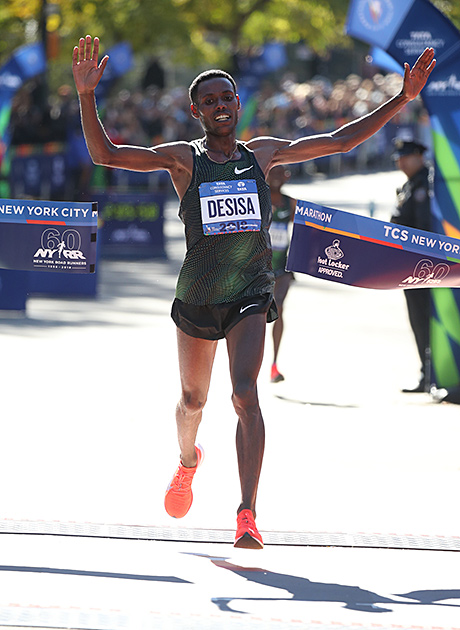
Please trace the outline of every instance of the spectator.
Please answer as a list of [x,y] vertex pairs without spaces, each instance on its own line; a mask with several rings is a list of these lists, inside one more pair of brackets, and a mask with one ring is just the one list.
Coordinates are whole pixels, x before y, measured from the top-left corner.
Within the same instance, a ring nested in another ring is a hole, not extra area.
[[[369,112],[396,93],[401,77],[396,74],[376,74],[371,80],[351,73],[346,79],[331,83],[326,77],[318,76],[307,82],[298,82],[294,74],[288,72],[277,85],[265,80],[256,95],[257,107],[250,125],[251,135],[271,135],[283,137],[298,138],[334,129],[359,116]],[[123,89],[109,97],[102,115],[109,136],[116,143],[124,142],[132,144],[152,145],[181,139],[190,140],[200,133],[198,123],[190,118],[188,96],[183,88],[166,88],[161,80],[152,81],[147,71],[139,89],[131,91]],[[419,98],[412,102],[369,141],[347,154],[321,158],[305,166],[292,165],[292,175],[319,172],[331,175],[344,174],[352,169],[386,168],[392,151],[392,138],[399,133],[410,133],[426,141],[429,118]],[[11,122],[13,144],[31,144],[66,140],[75,107],[70,105],[72,97],[67,86],[62,86],[56,96],[51,97],[43,112],[40,86],[35,82],[29,82],[16,96],[13,102]]]

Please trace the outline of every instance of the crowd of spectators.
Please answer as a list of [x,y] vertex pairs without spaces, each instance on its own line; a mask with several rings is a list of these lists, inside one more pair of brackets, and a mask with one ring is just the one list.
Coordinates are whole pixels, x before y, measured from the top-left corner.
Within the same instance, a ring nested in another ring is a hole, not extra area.
[[[366,114],[397,93],[401,85],[401,77],[396,74],[376,74],[371,78],[362,78],[354,74],[333,83],[323,76],[317,76],[306,82],[299,82],[294,75],[288,73],[278,83],[264,81],[254,93],[243,91],[242,102],[240,137],[246,139],[259,135],[267,135],[295,139],[312,134],[330,131],[351,120]],[[190,140],[202,134],[199,123],[189,115],[188,88],[144,86],[134,90],[116,89],[116,84],[106,98],[98,99],[100,114],[110,138],[117,143],[137,144],[146,146],[177,140]],[[44,110],[40,90],[32,85],[20,92],[14,100],[11,117],[11,141],[13,145],[50,142],[65,142],[69,148],[69,156],[74,168],[84,168],[89,183],[88,171],[91,167],[81,132],[76,94],[72,86],[63,85],[56,94],[48,97],[48,107]],[[311,175],[320,172],[330,175],[337,175],[355,170],[392,168],[391,157],[393,137],[412,133],[429,146],[429,120],[420,97],[408,105],[372,138],[348,154],[326,158],[295,167],[294,175]]]
[[[367,114],[399,91],[401,84],[401,76],[397,74],[383,75],[379,73],[370,78],[362,78],[355,74],[350,74],[345,80],[338,80],[332,83],[325,77],[318,76],[307,82],[298,83],[293,76],[286,75],[279,85],[265,84],[257,95],[257,112],[248,136],[271,134],[272,136],[296,139],[304,136],[331,131],[352,120]],[[383,169],[391,167],[392,139],[397,136],[413,134],[428,142],[430,133],[428,116],[420,98],[408,105],[381,130],[370,139],[348,154],[320,159],[302,166],[302,170],[311,173],[320,171],[332,175],[338,175],[350,170]]]

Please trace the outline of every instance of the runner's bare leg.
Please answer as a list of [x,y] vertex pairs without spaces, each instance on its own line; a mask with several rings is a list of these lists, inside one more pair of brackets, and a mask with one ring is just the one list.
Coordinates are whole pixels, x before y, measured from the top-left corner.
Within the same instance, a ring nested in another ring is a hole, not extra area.
[[246,317],[237,324],[227,335],[227,345],[230,368],[230,373],[233,389],[232,400],[238,419],[236,438],[237,455],[242,496],[242,500],[237,512],[243,509],[250,509],[255,517],[255,505],[263,457],[265,441],[265,428],[259,404],[257,389],[257,379],[263,358],[266,324],[266,314],[255,314]]
[[180,399],[176,408],[176,421],[181,461],[185,467],[194,467],[197,462],[195,443],[198,428],[202,418],[202,411],[206,402],[214,359],[218,341],[212,341],[192,337],[177,328],[177,340],[181,386],[182,390]]

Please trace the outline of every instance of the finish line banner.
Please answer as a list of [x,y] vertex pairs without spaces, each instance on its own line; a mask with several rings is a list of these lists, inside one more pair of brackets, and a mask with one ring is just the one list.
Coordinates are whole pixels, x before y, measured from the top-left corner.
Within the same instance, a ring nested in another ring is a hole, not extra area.
[[7,199],[0,199],[0,268],[14,270],[62,272],[76,274],[95,273],[96,260],[97,219],[98,221],[97,203],[65,202]]
[[286,270],[304,273],[312,276],[353,286],[375,289],[395,289],[453,287],[460,287],[460,240],[442,235],[415,229],[354,214],[304,201],[297,201],[293,230]]

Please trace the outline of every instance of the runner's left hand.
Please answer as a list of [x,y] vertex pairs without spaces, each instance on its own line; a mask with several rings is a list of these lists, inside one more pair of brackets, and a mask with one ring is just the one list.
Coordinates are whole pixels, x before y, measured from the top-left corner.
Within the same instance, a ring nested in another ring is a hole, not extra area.
[[411,69],[408,63],[404,63],[404,78],[402,92],[410,101],[416,98],[425,85],[430,75],[436,64],[436,60],[434,57],[434,48],[426,48],[422,54],[419,57]]

